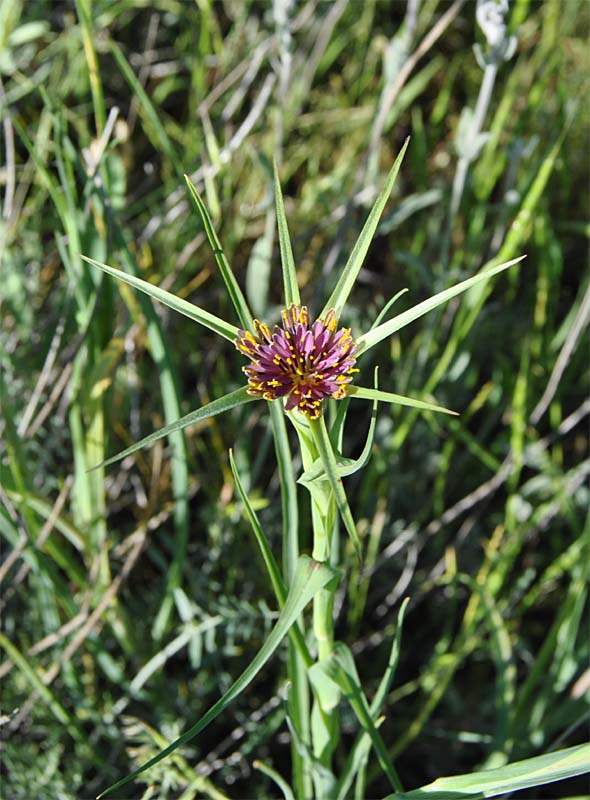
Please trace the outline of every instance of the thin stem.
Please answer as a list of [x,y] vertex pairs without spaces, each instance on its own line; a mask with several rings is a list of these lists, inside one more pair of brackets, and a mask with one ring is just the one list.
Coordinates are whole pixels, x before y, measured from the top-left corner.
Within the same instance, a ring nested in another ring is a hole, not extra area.
[[318,646],[318,661],[326,658],[333,652],[334,646],[333,616],[334,596],[333,590],[322,590],[317,593],[314,601],[313,612],[313,627]]

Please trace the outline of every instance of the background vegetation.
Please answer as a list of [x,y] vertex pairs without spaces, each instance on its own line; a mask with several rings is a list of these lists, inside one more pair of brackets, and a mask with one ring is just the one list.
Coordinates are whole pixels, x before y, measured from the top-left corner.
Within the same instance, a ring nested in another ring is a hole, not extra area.
[[[406,787],[578,743],[587,735],[588,357],[584,342],[590,310],[588,282],[588,4],[574,0],[512,3],[507,24],[518,45],[487,85],[472,45],[490,54],[472,2],[306,2],[79,0],[75,2],[12,1],[0,5],[0,99],[3,114],[1,538],[3,796],[9,799],[92,797],[186,728],[218,698],[256,652],[277,613],[233,484],[226,451],[231,448],[264,524],[279,546],[281,521],[278,475],[264,404],[253,404],[193,428],[106,470],[86,471],[136,439],[243,383],[241,356],[209,332],[134,293],[81,261],[80,253],[134,272],[234,322],[207,240],[184,188],[183,171],[193,176],[255,312],[274,322],[282,298],[270,163],[278,159],[303,299],[314,311],[320,308],[405,137],[412,137],[393,195],[355,291],[347,324],[364,331],[393,293],[408,286],[414,303],[473,273],[492,257],[529,256],[486,290],[433,313],[374,350],[382,389],[429,398],[462,413],[452,420],[397,407],[380,408],[373,459],[346,487],[367,551],[362,575],[353,556],[339,597],[337,635],[352,647],[369,697],[385,668],[394,621],[403,596],[410,596],[398,673],[381,731]],[[241,699],[191,745],[140,778],[124,797],[273,797],[278,790],[252,763],[258,758],[290,777],[281,659],[275,659]],[[357,456],[368,424],[369,406],[352,403],[345,440],[348,453]],[[569,797],[585,793],[585,782],[575,780],[520,796]],[[368,797],[386,794],[380,773],[369,772]],[[356,729],[352,716],[346,723],[340,759]],[[470,111],[489,94],[480,128]],[[302,515],[301,547],[309,548],[309,524]]]

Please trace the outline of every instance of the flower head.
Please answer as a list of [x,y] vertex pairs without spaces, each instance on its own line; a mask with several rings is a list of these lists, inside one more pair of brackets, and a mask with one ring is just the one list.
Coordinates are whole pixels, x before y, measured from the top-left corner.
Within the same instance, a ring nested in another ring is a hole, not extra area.
[[297,408],[307,416],[314,419],[320,416],[321,401],[326,398],[342,399],[345,395],[345,385],[351,381],[353,373],[357,372],[354,355],[357,348],[348,328],[337,328],[337,319],[334,310],[328,311],[324,320],[318,319],[311,326],[307,307],[292,305],[281,312],[282,323],[271,330],[265,323],[254,320],[254,333],[240,330],[240,336],[235,342],[237,349],[253,362],[242,368],[248,378],[248,394],[268,400],[274,400],[286,396],[286,410]]

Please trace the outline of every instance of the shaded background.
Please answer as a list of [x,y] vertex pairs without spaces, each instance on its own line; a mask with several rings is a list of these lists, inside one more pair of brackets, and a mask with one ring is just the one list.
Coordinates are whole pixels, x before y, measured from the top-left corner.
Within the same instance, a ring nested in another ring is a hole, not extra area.
[[[243,384],[242,359],[231,345],[166,308],[153,305],[79,260],[80,252],[139,275],[235,323],[233,313],[181,175],[189,172],[206,201],[225,250],[257,316],[276,321],[282,293],[271,180],[273,154],[279,165],[303,301],[319,311],[404,140],[412,136],[394,191],[343,320],[357,332],[367,329],[391,295],[407,286],[404,308],[472,274],[492,258],[529,257],[485,290],[434,312],[374,349],[362,364],[365,385],[379,363],[381,389],[435,400],[462,413],[454,420],[381,407],[372,462],[346,486],[368,552],[362,576],[344,538],[340,547],[348,573],[338,600],[337,636],[351,645],[369,697],[381,679],[401,598],[410,597],[398,674],[381,730],[407,788],[445,775],[503,763],[583,741],[588,731],[587,675],[588,325],[588,4],[575,1],[511,2],[505,31],[479,27],[474,2],[175,2],[29,2],[3,3],[0,11],[2,134],[2,454],[1,458],[3,793],[7,798],[90,798],[192,724],[247,666],[275,620],[274,600],[234,490],[227,455],[229,446],[278,556],[281,526],[278,478],[265,404],[253,404],[185,431],[104,471],[86,469],[173,419]],[[274,660],[235,705],[180,754],[143,776],[121,797],[274,797],[278,793],[251,763],[258,757],[290,777],[282,657]],[[345,454],[358,456],[370,418],[367,404],[351,404]],[[528,793],[532,797],[568,797],[585,792],[585,780]],[[357,727],[345,710],[341,764]],[[369,797],[388,793],[379,771],[370,771]],[[301,511],[301,548],[310,549],[310,525]]]

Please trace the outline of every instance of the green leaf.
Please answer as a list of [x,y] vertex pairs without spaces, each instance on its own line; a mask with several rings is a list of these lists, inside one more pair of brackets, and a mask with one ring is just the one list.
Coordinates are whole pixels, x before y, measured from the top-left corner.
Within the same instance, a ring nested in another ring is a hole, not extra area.
[[402,603],[398,613],[395,632],[387,666],[384,674],[371,704],[371,714],[373,719],[376,719],[386,701],[389,690],[393,682],[399,658],[401,647],[401,638],[406,610],[409,602],[409,598],[405,598]]
[[[396,628],[386,669],[370,707],[371,718],[376,723],[382,707],[385,703],[396,672],[401,646],[401,637],[405,613],[410,599],[406,598],[402,603],[398,614]],[[346,800],[349,796],[349,790],[355,777],[365,765],[371,742],[368,733],[362,731],[354,742],[340,775],[335,795],[338,800]]]
[[[349,476],[359,471],[365,466],[369,459],[373,444],[376,425],[377,407],[378,401],[374,400],[369,429],[364,447],[359,458],[355,459],[346,458],[335,452],[338,474],[342,477]],[[305,485],[323,477],[326,481],[327,479],[321,460],[317,459],[312,466],[305,470],[298,480],[301,485]],[[333,428],[330,433],[330,440],[335,448],[334,434],[339,432]],[[377,386],[378,367],[375,367],[375,386]]]
[[70,735],[77,741],[83,741],[84,737],[77,727],[77,720],[70,715],[59,702],[49,687],[43,682],[30,662],[4,634],[0,631],[0,646],[6,653],[8,657],[22,673],[59,722],[65,727]]
[[295,265],[285,212],[277,165],[274,161],[274,184],[277,219],[284,287],[285,301],[286,308],[292,304],[301,305]]
[[[229,455],[230,464],[238,492],[242,501],[262,555],[280,610],[284,607],[286,601],[287,593],[282,577],[266,536],[263,531],[256,513],[244,488],[239,475],[232,450],[230,448]],[[307,667],[311,666],[313,660],[296,621],[289,632]]]
[[218,334],[233,342],[239,335],[239,329],[214,315],[140,278],[104,264],[81,254],[82,259],[135,288],[184,315],[198,322]]
[[253,322],[252,315],[239,285],[224,254],[223,248],[215,230],[209,214],[197,190],[186,173],[184,177],[193,200],[202,220],[204,228],[229,295],[236,312],[244,329],[253,330]]
[[[310,680],[315,681],[316,686],[325,686],[326,681],[331,681],[346,698],[349,702],[363,729],[373,745],[380,765],[395,789],[401,789],[401,782],[390,760],[386,746],[374,723],[370,709],[364,694],[352,654],[347,646],[337,641],[334,651],[329,657],[318,662],[310,671]],[[333,702],[336,695],[334,690],[330,694]],[[318,672],[322,674],[322,681],[320,681]]]
[[355,244],[348,261],[342,271],[335,288],[319,316],[321,318],[325,317],[330,309],[334,309],[339,318],[355,283],[376,230],[381,216],[392,190],[409,142],[409,137],[405,142],[387,178],[385,186],[377,198],[371,210],[363,228]]
[[535,757],[494,769],[462,775],[440,778],[419,789],[404,793],[391,794],[384,800],[479,800],[517,791],[523,789],[545,785],[557,781],[589,773],[590,769],[590,745],[585,744]]
[[321,704],[321,708],[324,713],[328,713],[332,711],[337,707],[341,697],[342,691],[333,677],[328,671],[327,666],[331,656],[326,659],[316,662],[308,671],[309,680],[313,688],[315,697],[319,698]]
[[279,787],[282,792],[284,800],[295,800],[295,797],[289,785],[281,775],[272,768],[259,760],[255,760],[253,763],[253,767],[259,770],[269,777]]
[[363,399],[393,403],[410,407],[453,415],[458,415],[457,412],[430,403],[407,397],[366,387],[361,387],[350,383],[346,388],[346,395],[352,398]]
[[203,730],[237,698],[252,681],[271,657],[297,618],[319,590],[338,579],[339,573],[331,567],[312,560],[306,556],[301,556],[298,561],[295,576],[284,607],[274,627],[262,647],[246,669],[230,688],[211,708],[204,716],[185,733],[170,744],[157,755],[100,794],[99,799],[130,782],[139,774],[154,765],[199,734]]
[[350,405],[350,399],[346,397],[337,402],[337,412],[329,432],[330,438],[335,450],[337,451],[342,449],[342,440],[345,423],[349,405]]
[[430,311],[481,282],[485,281],[506,269],[523,260],[526,256],[523,255],[478,274],[447,289],[422,302],[382,324],[358,338],[356,342],[358,347],[357,355],[363,352]]
[[299,515],[297,499],[297,490],[294,472],[293,460],[286,427],[284,408],[281,403],[270,401],[268,405],[272,428],[279,473],[281,495],[282,527],[283,574],[289,584],[293,576],[296,562],[299,555]]
[[408,292],[408,288],[404,288],[399,291],[388,301],[380,312],[370,328],[372,330],[378,327],[389,311],[401,296]]
[[177,156],[171,141],[162,124],[153,103],[135,74],[118,44],[112,38],[109,42],[109,47],[125,79],[128,83],[133,93],[138,99],[142,115],[147,123],[146,132],[158,150],[162,150],[170,160],[171,164],[176,171],[180,160]]
[[93,466],[92,470],[102,466],[107,466],[119,461],[137,451],[174,432],[224,412],[243,404],[257,399],[247,394],[247,387],[242,387],[215,400],[147,436],[100,464]]
[[342,481],[338,473],[338,467],[335,456],[322,415],[317,420],[309,419],[309,426],[312,433],[315,445],[334,496],[335,501],[345,527],[352,541],[359,558],[361,558],[361,544],[343,486]]

